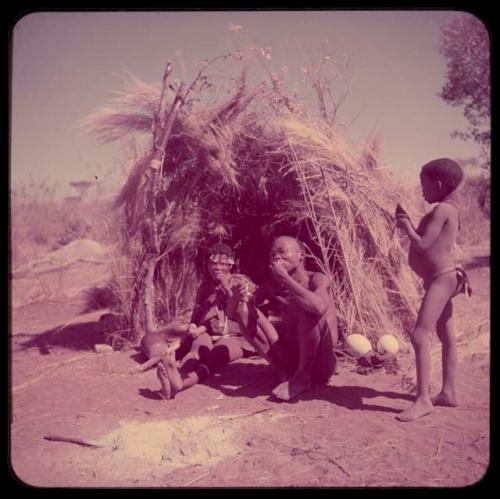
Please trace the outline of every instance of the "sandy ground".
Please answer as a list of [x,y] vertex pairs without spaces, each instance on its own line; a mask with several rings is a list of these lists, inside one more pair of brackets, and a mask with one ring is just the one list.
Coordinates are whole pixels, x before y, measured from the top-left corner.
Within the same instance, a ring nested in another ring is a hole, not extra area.
[[[102,312],[78,315],[82,308],[81,295],[51,293],[50,297],[13,308],[11,335],[11,418],[10,463],[19,480],[34,486],[53,487],[290,487],[362,487],[366,486],[429,487],[460,487],[475,483],[483,477],[489,464],[489,362],[489,255],[477,254],[466,261],[474,292],[471,300],[459,295],[455,300],[460,359],[458,379],[459,408],[436,407],[430,415],[409,424],[396,421],[394,416],[409,404],[412,397],[403,387],[403,374],[411,364],[411,356],[400,356],[401,372],[392,375],[383,371],[368,375],[356,374],[353,363],[345,363],[339,375],[292,403],[276,403],[268,397],[278,380],[266,362],[257,358],[246,359],[229,366],[203,384],[177,395],[173,401],[160,401],[155,370],[131,376],[122,372],[145,359],[136,351],[95,354],[93,345],[105,341],[96,322]],[[43,439],[52,434],[81,439],[96,446],[92,447]],[[84,266],[72,274],[71,285],[77,288],[75,281],[89,276]],[[433,375],[434,390],[439,389],[440,371],[437,361]],[[433,358],[440,359],[436,343]]]

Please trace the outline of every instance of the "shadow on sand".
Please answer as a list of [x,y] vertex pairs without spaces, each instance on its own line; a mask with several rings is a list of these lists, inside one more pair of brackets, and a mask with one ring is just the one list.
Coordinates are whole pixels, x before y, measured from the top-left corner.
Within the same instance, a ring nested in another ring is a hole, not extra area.
[[484,256],[477,256],[473,257],[469,260],[463,264],[464,271],[465,270],[470,270],[482,267],[486,267],[490,266],[490,258],[489,254]]
[[[42,355],[46,355],[50,354],[52,348],[62,348],[74,351],[82,350],[85,351],[94,350],[95,344],[106,344],[106,340],[110,338],[104,332],[106,324],[99,320],[91,320],[93,321],[80,322],[73,324],[63,324],[40,333],[17,333],[12,336],[15,349],[23,351],[34,348],[37,348]],[[137,363],[144,363],[147,359],[139,347],[123,350],[122,352],[129,353],[129,358]]]
[[[271,392],[279,382],[278,377],[273,368],[267,364],[251,362],[237,362],[222,368],[219,372],[215,373],[203,383],[229,397],[236,397],[253,398],[265,396],[277,403],[293,404],[305,400],[325,400],[339,406],[345,407],[351,410],[367,410],[397,413],[401,410],[381,405],[365,403],[363,399],[381,397],[393,399],[414,400],[409,394],[387,391],[378,391],[368,387],[352,385],[340,386],[317,385],[310,391],[299,396],[292,402],[282,402],[275,399]],[[21,350],[27,350],[31,348],[37,348],[43,356],[51,353],[51,348],[65,348],[71,350],[92,350],[95,344],[104,342],[105,338],[99,322],[93,321],[59,327],[34,335],[16,335],[17,338],[28,336],[27,340],[21,342],[18,346]],[[142,389],[139,394],[146,398],[157,400],[161,398],[157,392],[147,389]],[[142,362],[146,359],[141,352],[135,350],[130,357],[134,362]],[[341,375],[334,378],[341,382]]]
[[[38,348],[41,355],[47,355],[51,353],[51,348],[63,348],[71,350],[92,350],[95,344],[104,343],[105,339],[101,325],[97,321],[85,322],[71,325],[55,327],[42,333],[30,334],[15,334],[17,346],[20,350],[27,350],[33,348]],[[23,337],[28,337],[28,339],[18,342]]]
[[[226,367],[202,383],[211,387],[230,397],[239,397],[252,398],[269,395],[269,399],[278,403],[291,404],[307,400],[324,400],[336,405],[352,410],[366,410],[395,413],[399,413],[401,409],[375,404],[366,403],[364,399],[383,397],[401,400],[413,401],[414,397],[403,392],[385,391],[379,391],[369,387],[353,385],[337,386],[317,385],[310,391],[301,395],[291,402],[281,402],[274,398],[271,393],[273,388],[279,383],[277,375],[269,365],[253,363],[234,363]],[[336,382],[341,383],[342,375],[335,377]]]

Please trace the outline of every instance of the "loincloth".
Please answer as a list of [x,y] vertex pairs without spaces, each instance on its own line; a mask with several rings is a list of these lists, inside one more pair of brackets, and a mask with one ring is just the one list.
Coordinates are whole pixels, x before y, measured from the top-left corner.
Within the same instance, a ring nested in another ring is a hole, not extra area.
[[434,280],[440,277],[449,273],[456,272],[457,282],[457,286],[452,298],[462,293],[469,297],[472,295],[472,290],[469,279],[466,273],[462,268],[457,266],[440,271],[432,275],[425,285],[426,290]]

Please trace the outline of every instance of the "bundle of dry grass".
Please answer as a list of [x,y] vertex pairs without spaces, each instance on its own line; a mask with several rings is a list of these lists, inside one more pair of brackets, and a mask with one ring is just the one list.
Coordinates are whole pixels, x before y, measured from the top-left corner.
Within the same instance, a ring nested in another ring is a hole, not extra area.
[[[268,247],[274,235],[287,234],[300,238],[310,250],[309,268],[319,269],[330,277],[338,309],[346,319],[351,331],[363,333],[374,342],[380,334],[393,333],[405,344],[405,333],[415,316],[418,297],[418,283],[403,263],[406,252],[395,233],[393,211],[405,193],[378,162],[376,141],[370,141],[359,159],[351,154],[332,124],[309,116],[272,80],[270,85],[262,83],[250,89],[244,70],[229,101],[207,103],[203,93],[214,88],[202,70],[188,90],[167,84],[168,67],[162,88],[147,85],[132,77],[125,90],[107,106],[86,118],[83,124],[99,134],[103,140],[112,140],[140,132],[153,133],[151,145],[133,157],[130,174],[117,199],[116,205],[124,210],[120,264],[130,269],[126,292],[121,291],[124,311],[129,317],[128,338],[136,342],[149,327],[178,318],[192,307],[195,290],[203,273],[204,249],[217,240],[224,239],[237,249],[241,270],[259,283],[266,277]],[[166,143],[164,150],[158,145],[161,139]],[[147,286],[154,282],[154,294]]]

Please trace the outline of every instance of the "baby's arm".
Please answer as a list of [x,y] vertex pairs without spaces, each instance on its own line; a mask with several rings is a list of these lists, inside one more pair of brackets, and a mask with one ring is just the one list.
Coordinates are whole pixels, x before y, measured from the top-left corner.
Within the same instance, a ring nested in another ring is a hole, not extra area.
[[431,214],[431,218],[425,229],[425,233],[421,236],[416,232],[408,218],[399,216],[397,222],[399,227],[406,231],[412,245],[420,251],[426,251],[436,240],[441,232],[443,225],[447,220],[449,215],[447,207],[442,204],[438,204]]

